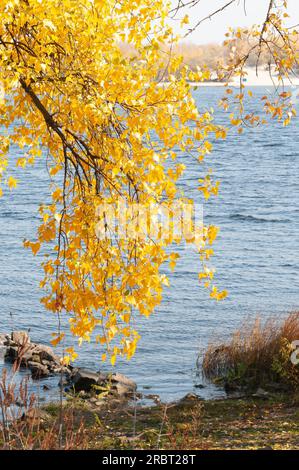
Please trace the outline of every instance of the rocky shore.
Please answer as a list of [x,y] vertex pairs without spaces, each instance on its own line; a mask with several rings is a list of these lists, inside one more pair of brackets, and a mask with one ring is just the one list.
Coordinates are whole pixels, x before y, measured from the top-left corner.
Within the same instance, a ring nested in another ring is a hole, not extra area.
[[137,386],[135,382],[122,374],[116,373],[108,373],[100,371],[94,371],[89,369],[63,365],[59,358],[51,347],[43,344],[32,342],[27,332],[23,331],[14,331],[9,334],[0,334],[0,345],[5,361],[15,364],[15,368],[27,369],[31,374],[32,380],[38,380],[56,375],[60,377],[58,383],[66,392],[77,394],[84,398],[99,401],[98,397],[107,397],[130,398],[136,395]]
[[[16,370],[21,369],[28,370],[33,380],[41,380],[50,376],[57,376],[57,382],[67,393],[64,402],[46,401],[44,405],[34,402],[26,406],[13,402],[18,408],[15,425],[30,432],[30,443],[34,435],[39,448],[43,438],[54,448],[58,448],[61,444],[57,437],[60,429],[62,412],[65,420],[64,431],[73,433],[64,437],[66,442],[70,438],[77,449],[157,449],[157,447],[164,449],[210,449],[291,449],[298,448],[298,430],[299,400],[298,391],[290,393],[271,393],[259,388],[254,394],[238,393],[233,397],[223,399],[205,400],[191,392],[177,402],[167,403],[156,402],[149,406],[139,406],[135,399],[140,397],[135,383],[130,379],[118,373],[107,373],[69,366],[62,366],[59,359],[50,346],[32,342],[27,332],[16,331],[9,334],[0,334],[0,349],[6,361],[13,363]],[[17,448],[19,444],[16,440],[11,444]]]

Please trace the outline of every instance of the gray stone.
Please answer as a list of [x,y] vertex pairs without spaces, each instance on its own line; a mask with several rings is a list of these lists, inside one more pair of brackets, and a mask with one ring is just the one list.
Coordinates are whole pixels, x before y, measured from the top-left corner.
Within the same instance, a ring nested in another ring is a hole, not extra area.
[[7,341],[7,338],[5,334],[0,334],[0,346],[2,346],[6,345]]
[[181,404],[187,404],[192,403],[198,401],[202,401],[202,398],[201,398],[197,395],[193,393],[189,393],[183,397],[179,402]]
[[[53,362],[52,361],[44,360],[45,359],[41,360],[41,363],[46,366],[49,367],[53,366]],[[37,356],[39,359],[40,361],[40,357],[38,354]]]
[[154,394],[148,394],[143,397],[149,400],[153,400],[156,404],[159,404],[161,401],[160,397],[158,396],[160,395]]
[[11,340],[18,345],[22,346],[26,345],[30,343],[30,339],[28,333],[24,331],[13,331],[11,334]]
[[35,354],[39,355],[41,361],[45,360],[49,361],[54,362],[57,364],[59,364],[59,362],[58,358],[55,354],[52,348],[48,346],[40,344],[39,344],[35,346],[35,347],[32,351],[33,354]]
[[110,375],[110,379],[113,385],[114,384],[120,384],[123,386],[121,387],[126,387],[126,389],[132,393],[132,392],[136,391],[137,387],[136,383],[131,379],[122,374],[118,373],[114,373]]
[[104,386],[106,386],[108,381],[109,381],[109,377],[108,374],[103,373],[99,372],[97,372],[99,378],[98,379],[98,384]]
[[0,345],[0,361],[4,361],[5,359],[6,352],[7,348],[4,346]]
[[34,357],[32,355],[30,351],[29,351],[22,354],[21,361],[21,365],[23,366],[27,366],[29,361],[34,361]]
[[44,377],[48,377],[50,374],[47,367],[39,363],[31,361],[29,361],[28,364],[29,369],[31,370],[32,378],[35,379],[39,379]]
[[67,367],[63,366],[61,367],[55,367],[50,369],[52,370],[54,374],[61,374],[65,375],[69,372]]
[[257,393],[255,393],[251,396],[255,398],[266,399],[266,401],[269,397],[269,393],[260,387],[256,392]]
[[131,379],[122,374],[119,373],[105,374],[100,371],[97,372],[99,378],[98,379],[98,384],[104,387],[110,388],[110,392],[118,395],[122,397],[131,395],[135,393],[137,386],[135,382]]
[[9,346],[6,350],[5,354],[5,358],[9,360],[14,361],[18,358],[18,348],[13,346]]
[[117,384],[116,382],[115,388],[117,395],[122,396],[128,396],[134,394],[135,390],[131,390],[133,389],[127,386],[127,385],[120,382],[118,382]]
[[[32,354],[32,351],[31,353],[32,361],[35,362],[41,363],[41,360],[39,355],[37,354]],[[46,365],[45,363],[44,365]]]
[[96,373],[91,370],[82,368],[83,369],[78,369],[74,376],[73,375],[72,381],[74,388],[76,392],[81,391],[90,391],[94,385],[98,385],[99,381],[99,374]]
[[61,373],[67,376],[71,374],[73,368],[61,366],[59,358],[55,354],[53,350],[50,346],[31,342],[28,333],[24,331],[13,331],[10,335],[0,334],[0,354],[5,360],[13,362],[19,358],[21,367],[29,367],[32,371],[32,376],[36,379],[41,377],[45,377],[51,374],[57,374]]

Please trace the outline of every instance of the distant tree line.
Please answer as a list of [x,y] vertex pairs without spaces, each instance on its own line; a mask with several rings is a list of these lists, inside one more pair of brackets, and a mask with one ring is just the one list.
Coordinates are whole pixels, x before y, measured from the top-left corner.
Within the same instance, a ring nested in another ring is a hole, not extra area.
[[[221,44],[213,43],[205,44],[201,45],[190,42],[182,42],[174,46],[170,53],[174,56],[182,56],[184,64],[188,65],[192,70],[196,70],[198,66],[201,68],[206,67],[210,70],[215,72],[222,66],[233,63],[237,64],[245,56],[249,56],[245,64],[250,67],[256,67],[258,61],[258,66],[267,69],[274,64],[273,53],[273,48],[270,52],[266,43],[260,50],[255,47],[258,42],[258,38],[255,42],[242,35],[243,37],[234,39],[234,41],[225,41]],[[133,48],[126,44],[122,44],[121,47],[125,56],[135,56]],[[283,48],[276,44],[276,52],[278,56],[283,59],[285,52]],[[299,35],[293,37],[294,48],[299,52]],[[165,51],[165,60],[166,62],[170,51]]]

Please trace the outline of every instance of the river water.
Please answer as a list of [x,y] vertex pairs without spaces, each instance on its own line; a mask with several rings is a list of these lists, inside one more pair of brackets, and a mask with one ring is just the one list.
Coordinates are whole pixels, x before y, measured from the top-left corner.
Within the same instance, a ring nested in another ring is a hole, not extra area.
[[[140,391],[159,394],[163,400],[173,400],[193,391],[206,398],[220,396],[224,392],[207,383],[203,389],[195,387],[203,382],[196,370],[196,361],[209,341],[218,337],[223,339],[250,315],[283,315],[299,306],[299,136],[298,119],[286,128],[275,122],[255,130],[246,130],[242,136],[232,132],[225,141],[216,141],[208,162],[221,182],[219,197],[204,205],[204,221],[221,226],[221,231],[215,247],[216,255],[212,260],[217,272],[217,285],[230,291],[226,301],[216,303],[209,298],[209,293],[199,286],[197,275],[199,266],[197,257],[192,249],[183,247],[175,273],[171,277],[171,286],[165,290],[162,305],[151,318],[138,321],[142,338],[135,357],[129,362],[121,360],[116,363],[116,370],[136,379]],[[56,321],[53,315],[45,311],[38,301],[42,293],[38,285],[41,277],[40,256],[34,257],[22,245],[23,238],[32,238],[39,223],[38,206],[49,198],[48,177],[45,162],[42,158],[34,167],[18,171],[19,186],[0,200],[0,310],[0,332],[30,328],[30,336],[37,342],[48,343],[51,332],[56,331]],[[219,88],[199,88],[194,93],[200,110],[214,106],[216,122],[227,124],[229,117],[216,106],[224,91]],[[185,156],[179,155],[189,166],[181,183],[186,194],[193,195],[200,204],[201,197],[198,191],[191,191],[191,184],[196,187],[196,181],[201,175],[202,169]],[[100,351],[92,344],[81,348],[78,364],[98,369],[102,366],[100,362]],[[57,392],[57,378],[51,378],[46,381],[51,387],[53,397]],[[256,87],[253,92],[260,97],[265,94],[265,88]],[[16,147],[14,157],[22,152]]]

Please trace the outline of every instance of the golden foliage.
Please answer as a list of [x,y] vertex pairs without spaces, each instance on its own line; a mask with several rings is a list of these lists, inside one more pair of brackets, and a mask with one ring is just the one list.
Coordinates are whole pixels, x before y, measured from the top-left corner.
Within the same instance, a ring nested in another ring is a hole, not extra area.
[[[42,222],[38,230],[37,240],[24,242],[36,255],[45,243],[54,249],[55,256],[47,256],[43,262],[44,278],[40,285],[47,291],[41,302],[53,313],[68,314],[71,331],[81,343],[89,340],[95,330],[97,343],[107,346],[113,364],[120,353],[130,358],[134,354],[139,336],[132,325],[135,311],[148,317],[161,301],[163,286],[169,282],[159,269],[167,259],[174,269],[176,258],[167,255],[167,246],[173,242],[171,237],[154,243],[150,238],[118,239],[112,227],[106,227],[112,236],[100,239],[96,236],[97,206],[110,203],[118,217],[118,201],[143,204],[145,208],[163,201],[170,206],[173,201],[181,203],[186,199],[178,191],[178,183],[185,167],[176,163],[177,149],[186,155],[186,165],[195,156],[199,164],[213,148],[208,137],[225,138],[226,130],[214,124],[210,112],[199,113],[187,82],[205,80],[210,74],[205,70],[190,70],[182,64],[182,58],[169,53],[165,65],[165,52],[178,42],[166,21],[171,5],[163,0],[135,0],[131,1],[99,0],[2,0],[0,7],[0,77],[6,94],[1,104],[0,124],[7,129],[0,141],[0,179],[12,190],[16,185],[16,180],[10,176],[6,179],[7,161],[10,145],[18,144],[25,154],[16,163],[21,168],[33,163],[47,149],[52,191],[52,203],[40,207]],[[217,227],[209,226],[186,241],[194,243],[199,256],[200,278],[216,300],[226,296],[210,283],[214,272],[205,264],[213,253],[211,246],[217,234]],[[206,198],[217,194],[218,185],[209,174],[201,176],[199,189]],[[267,110],[274,116],[282,117],[283,112],[266,102]],[[228,72],[242,73],[242,64],[231,64]],[[282,74],[295,61],[292,56],[280,68]],[[124,55],[121,44],[127,44],[131,52]],[[63,336],[60,331],[53,341],[57,344]],[[238,126],[239,120],[232,116],[231,123]],[[242,109],[242,96],[237,101]],[[166,75],[169,82],[161,84]]]

